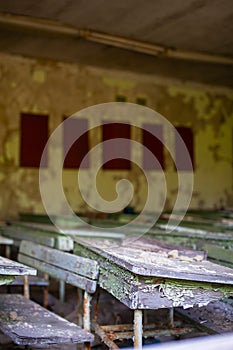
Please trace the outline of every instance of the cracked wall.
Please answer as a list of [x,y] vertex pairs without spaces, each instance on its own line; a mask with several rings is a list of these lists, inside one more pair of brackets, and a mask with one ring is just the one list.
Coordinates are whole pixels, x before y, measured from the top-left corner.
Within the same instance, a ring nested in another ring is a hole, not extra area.
[[[40,213],[44,212],[39,190],[38,169],[30,168],[19,167],[20,136],[20,113],[36,113],[49,115],[49,129],[50,133],[60,124],[64,115],[68,116],[86,107],[101,103],[114,101],[117,95],[124,95],[128,102],[135,103],[137,98],[146,98],[147,106],[160,113],[176,126],[187,126],[192,128],[194,135],[195,164],[193,197],[191,203],[191,208],[214,209],[233,206],[232,138],[233,134],[233,91],[218,87],[198,85],[176,81],[154,76],[147,76],[63,63],[44,60],[38,60],[4,54],[0,54],[0,83],[1,89],[0,102],[0,218],[7,218],[16,217],[18,212],[29,212]],[[101,171],[97,178],[97,182],[99,190],[105,199],[112,200],[116,196],[115,187],[116,181],[123,176],[129,179],[134,186],[135,191],[132,203],[136,210],[140,210],[145,202],[147,193],[147,184],[142,171],[134,165],[131,171]],[[73,170],[65,170],[63,176],[64,190],[70,203],[75,211],[84,211],[88,208],[83,201],[77,188],[75,188],[77,172]],[[166,154],[165,161],[166,165],[167,195],[165,209],[172,209],[176,198],[177,188],[177,176],[170,158]],[[155,196],[159,206],[159,193],[160,174],[151,174],[155,184]],[[95,144],[101,135],[91,133],[91,143]],[[90,175],[87,170],[81,170],[86,172],[87,180]]]

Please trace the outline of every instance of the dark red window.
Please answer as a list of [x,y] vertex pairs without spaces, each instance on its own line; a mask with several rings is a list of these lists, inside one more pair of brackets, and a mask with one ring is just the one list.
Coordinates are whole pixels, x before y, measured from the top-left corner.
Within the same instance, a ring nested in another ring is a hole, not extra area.
[[[64,118],[63,136],[64,150],[64,155],[66,154],[63,167],[66,168],[89,168],[89,159],[88,155],[89,150],[88,127],[88,119],[81,119],[73,117],[68,118]],[[87,156],[83,162],[82,161],[87,154]]]
[[137,99],[136,97],[136,104],[137,104],[141,105],[146,106],[147,104],[146,98],[142,97],[138,97]]
[[122,95],[117,95],[115,99],[116,102],[126,102],[127,101],[126,96]]
[[190,171],[194,169],[194,143],[193,132],[191,128],[187,127],[179,126],[181,127],[176,127],[176,129],[180,135],[188,151],[189,157],[190,155],[191,162],[185,156],[184,149],[183,145],[177,136],[177,134],[175,138],[175,156],[176,166],[177,170],[186,171]]
[[[160,140],[156,135],[157,135],[162,138],[163,136],[163,129],[162,125],[148,124],[143,124],[142,138],[143,150],[143,169],[146,170],[159,170],[164,169],[164,149],[163,144]],[[147,148],[152,154],[148,153],[145,148]],[[158,162],[155,161],[155,157],[156,158]]]
[[[130,149],[130,125],[122,123],[114,123],[104,123],[102,126],[102,140],[105,141],[118,138],[122,138],[126,140],[124,143],[119,141],[114,142],[110,147],[103,143],[103,169],[120,170],[127,170],[131,169],[130,154],[131,156]],[[110,157],[112,160],[107,161]]]
[[[45,146],[48,139],[48,115],[38,115],[34,114],[22,113],[21,116],[21,132],[20,155],[20,166],[25,167],[40,167],[41,157]],[[43,160],[43,164],[41,164],[42,167],[47,167],[48,160],[48,156],[46,154]]]

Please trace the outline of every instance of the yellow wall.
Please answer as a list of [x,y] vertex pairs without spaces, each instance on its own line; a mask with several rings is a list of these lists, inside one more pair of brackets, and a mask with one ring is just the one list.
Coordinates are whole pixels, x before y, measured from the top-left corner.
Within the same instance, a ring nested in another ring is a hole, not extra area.
[[[0,218],[15,217],[19,211],[40,213],[44,211],[40,198],[37,168],[19,168],[20,128],[20,113],[24,112],[44,114],[49,114],[49,127],[51,132],[59,125],[64,115],[70,115],[86,107],[105,102],[113,102],[118,94],[126,96],[128,102],[136,103],[136,98],[141,97],[146,98],[148,106],[160,113],[175,125],[189,126],[193,129],[195,141],[195,160],[194,189],[191,208],[216,208],[233,206],[232,194],[233,190],[232,154],[233,106],[233,91],[218,87],[199,85],[171,80],[153,76],[144,76],[131,73],[126,73],[81,66],[72,64],[38,60],[1,54],[0,59],[0,84],[1,88],[0,101]],[[112,200],[115,195],[115,182],[123,176],[132,181],[135,187],[135,192],[132,204],[138,211],[143,206],[147,192],[146,182],[143,174],[135,165],[130,172],[101,171],[97,179],[98,187],[104,198]],[[76,170],[65,170],[63,175],[64,183],[64,190],[70,203],[75,211],[88,210],[74,186],[77,176]],[[177,177],[169,158],[166,157],[166,177],[168,184],[168,192],[165,209],[171,209],[175,201],[177,188]],[[160,174],[153,174],[156,187],[158,187]],[[95,135],[90,142],[95,143],[94,138],[101,135]],[[156,200],[159,206],[159,191]],[[85,172],[88,179],[88,170],[81,170]]]

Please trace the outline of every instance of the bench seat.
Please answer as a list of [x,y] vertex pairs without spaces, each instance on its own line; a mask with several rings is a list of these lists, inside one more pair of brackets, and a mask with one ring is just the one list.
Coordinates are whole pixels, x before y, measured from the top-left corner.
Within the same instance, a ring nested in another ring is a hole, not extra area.
[[23,240],[20,245],[18,260],[23,263],[47,274],[52,277],[65,282],[82,289],[89,293],[93,293],[96,291],[98,275],[99,271],[97,262],[93,260],[81,257],[62,251],[31,242]]
[[57,315],[49,311],[32,301],[27,299],[21,295],[15,294],[11,295],[7,294],[0,294],[0,330],[9,337],[10,337],[13,342],[18,345],[43,345],[69,343],[85,343],[92,342],[94,338],[93,335],[73,323],[71,323]]

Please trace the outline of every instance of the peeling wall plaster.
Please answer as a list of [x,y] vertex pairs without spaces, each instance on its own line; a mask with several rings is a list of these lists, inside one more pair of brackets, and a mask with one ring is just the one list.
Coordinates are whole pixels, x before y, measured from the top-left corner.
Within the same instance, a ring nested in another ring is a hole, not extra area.
[[[64,115],[68,116],[79,110],[92,105],[107,102],[114,102],[117,94],[124,94],[129,102],[135,102],[138,97],[145,98],[149,107],[160,113],[175,125],[189,126],[193,129],[195,141],[195,170],[193,198],[191,204],[191,208],[216,208],[233,206],[232,136],[233,124],[233,91],[218,88],[186,84],[156,77],[142,76],[131,73],[124,76],[123,72],[110,71],[71,64],[32,59],[15,56],[0,54],[0,84],[1,88],[0,103],[0,218],[15,217],[18,212],[28,211],[40,213],[44,211],[40,198],[37,169],[19,167],[20,132],[20,112],[49,114],[49,128],[51,133],[60,123]],[[131,172],[111,171],[100,172],[97,181],[100,191],[106,199],[112,200],[116,195],[115,184],[123,175],[131,181],[136,189],[132,204],[139,211],[145,202],[147,191],[145,176],[135,165]],[[77,176],[76,170],[65,170],[63,175],[64,185],[64,190],[70,203],[75,211],[87,209],[76,186]],[[169,158],[166,154],[166,177],[168,185],[168,190],[165,209],[172,209],[176,198],[177,186],[177,176]],[[150,175],[154,178],[155,188],[155,201],[159,207],[162,199],[159,191],[160,175],[155,173]],[[91,142],[93,146],[101,136],[92,134]],[[81,170],[86,172],[87,180],[90,176],[87,170]]]

